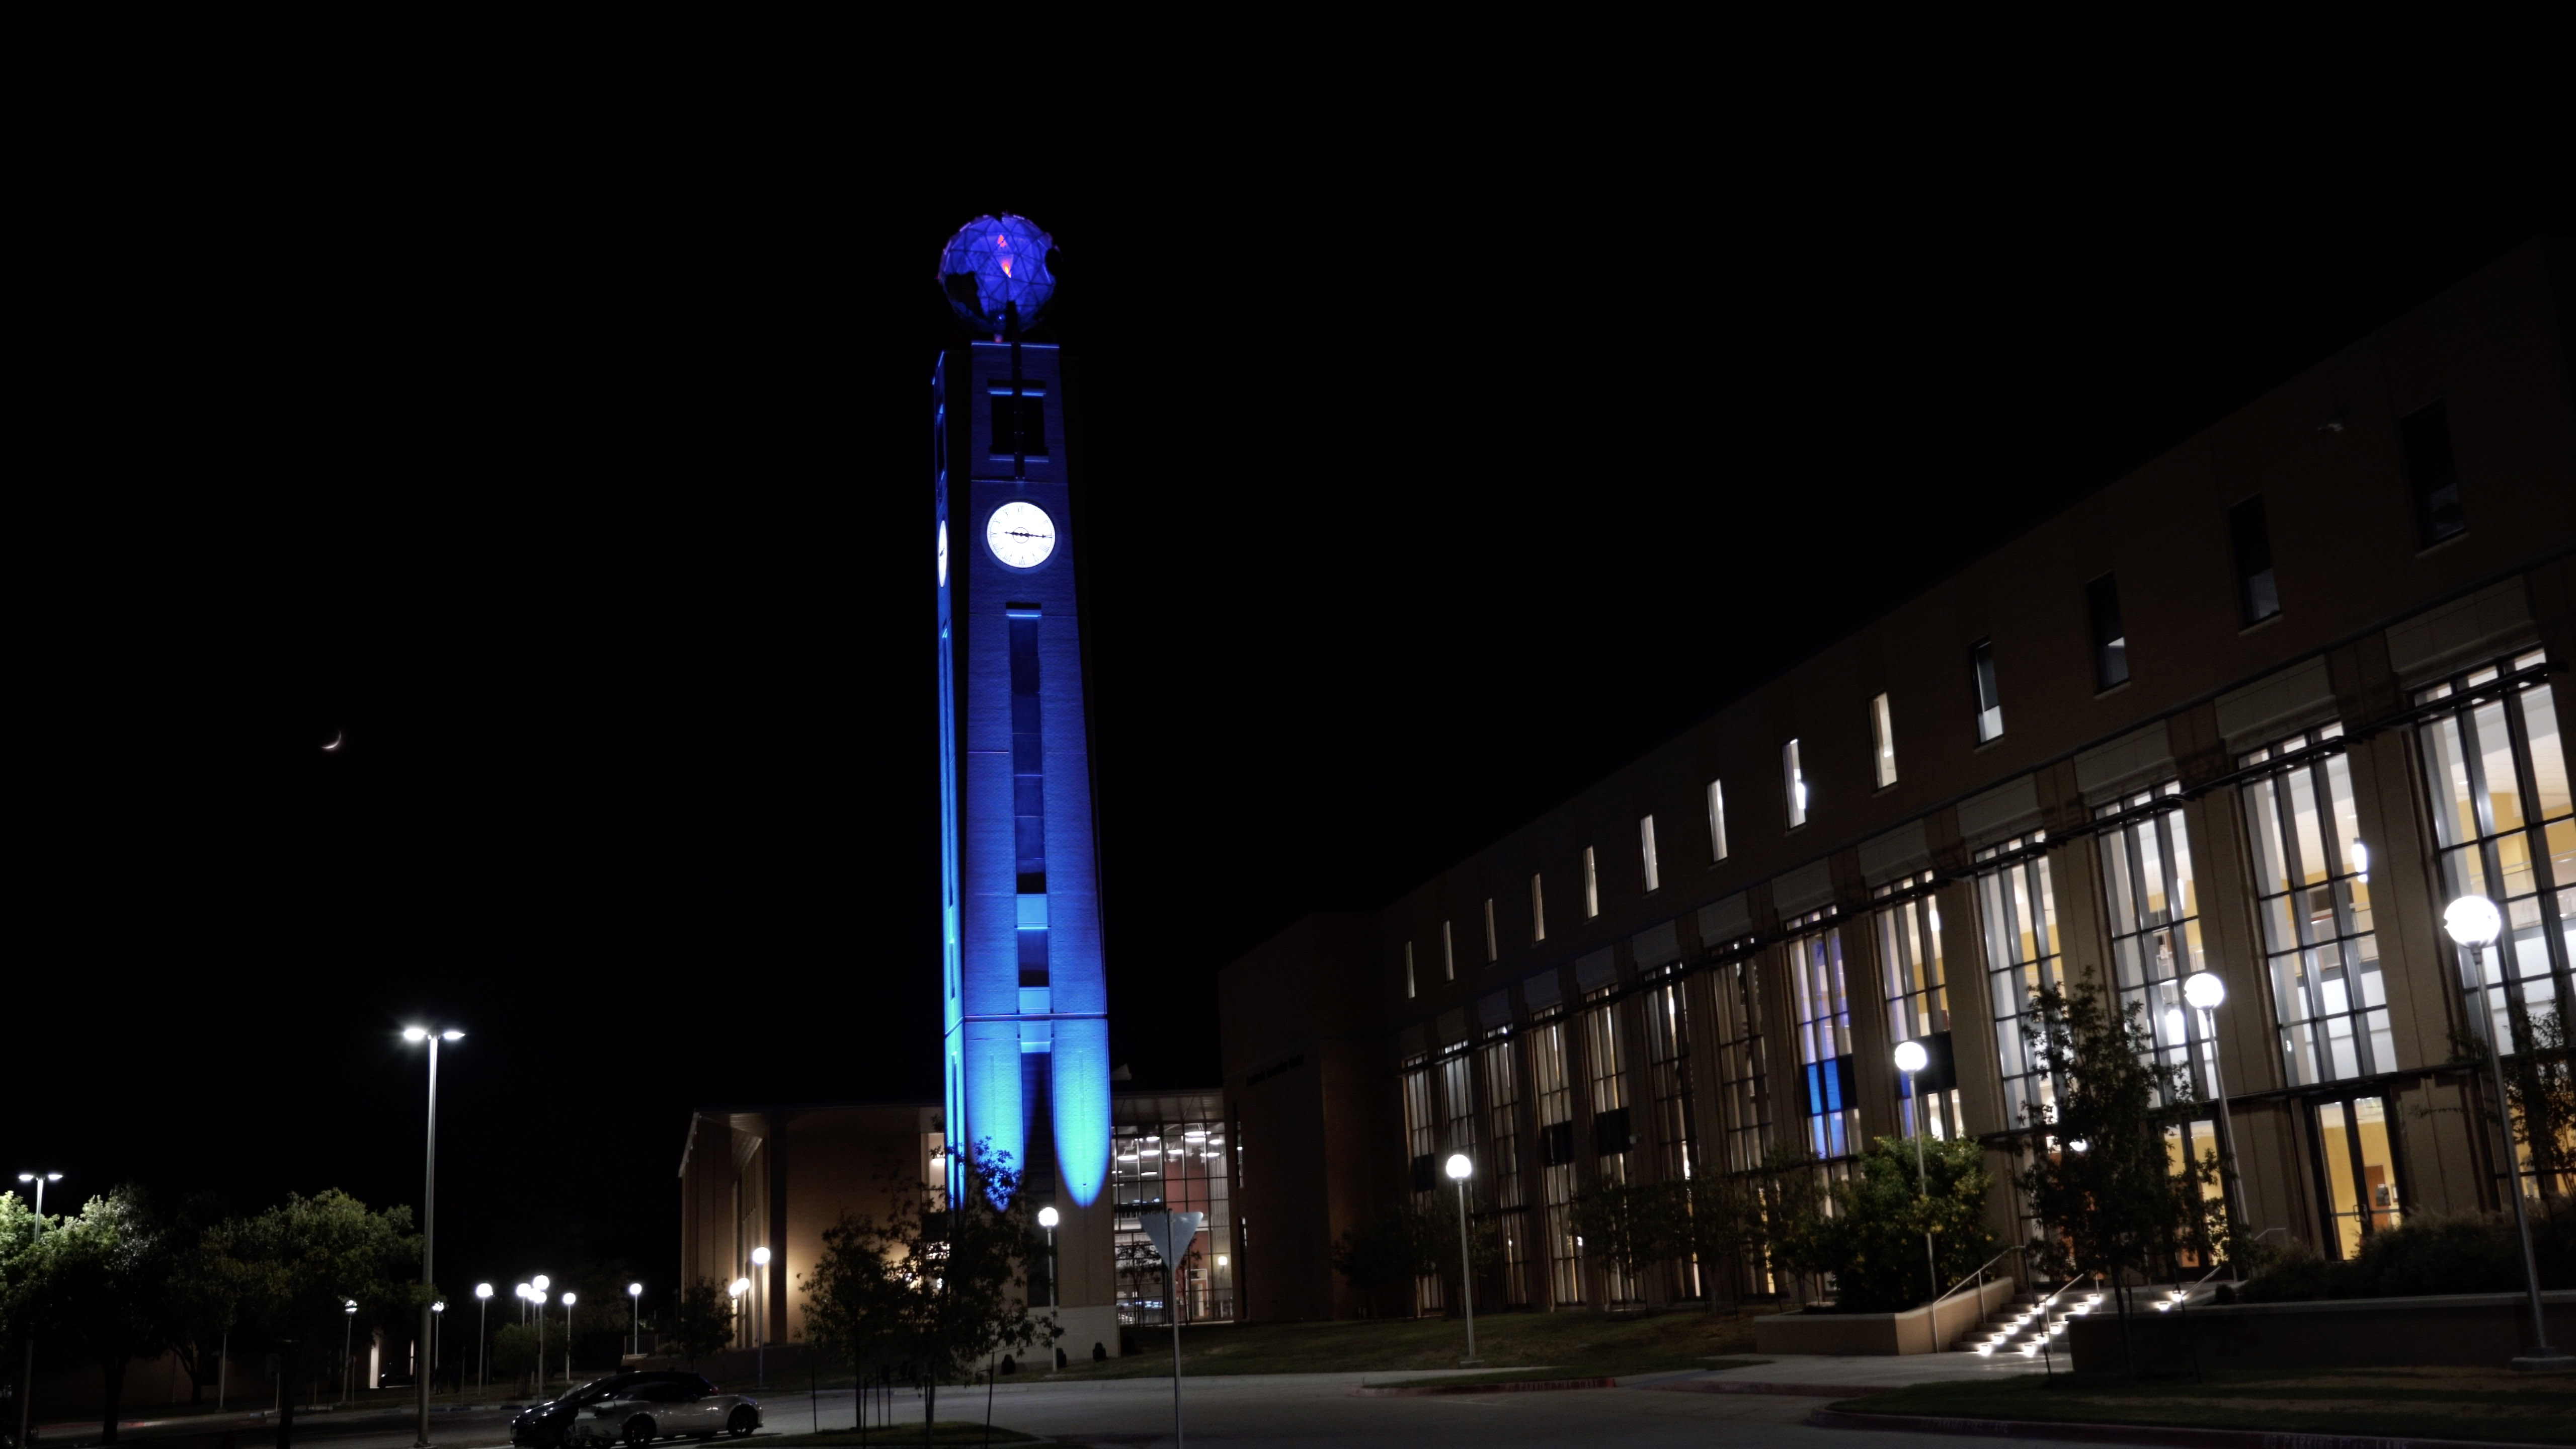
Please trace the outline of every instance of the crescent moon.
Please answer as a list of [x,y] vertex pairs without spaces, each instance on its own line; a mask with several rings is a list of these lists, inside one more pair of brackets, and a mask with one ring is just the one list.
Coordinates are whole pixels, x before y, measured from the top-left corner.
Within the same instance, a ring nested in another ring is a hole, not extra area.
[[335,730],[335,737],[333,741],[321,747],[324,752],[335,752],[339,750],[344,742],[345,737],[344,732]]

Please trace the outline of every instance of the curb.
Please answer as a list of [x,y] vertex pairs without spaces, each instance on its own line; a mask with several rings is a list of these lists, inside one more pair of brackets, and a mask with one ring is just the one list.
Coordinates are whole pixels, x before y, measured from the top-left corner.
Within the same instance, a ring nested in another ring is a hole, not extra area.
[[2262,1430],[1941,1417],[1848,1412],[1828,1408],[1815,1410],[1804,1420],[1809,1426],[1842,1429],[1871,1429],[1940,1434],[1968,1434],[1993,1437],[2154,1446],[2164,1449],[2536,1449],[2529,1443],[2268,1431]]
[[1362,1387],[1353,1390],[1353,1397],[1394,1397],[1435,1396],[1474,1393],[1533,1392],[1616,1388],[1618,1381],[1610,1376],[1551,1380],[1533,1380],[1480,1384]]
[[1740,1380],[1700,1379],[1674,1382],[1662,1382],[1636,1386],[1666,1391],[1709,1393],[1733,1393],[1812,1397],[1840,1400],[1856,1397],[1855,1388],[1866,1392],[1879,1391],[1864,1385],[1847,1384],[1828,1386]]

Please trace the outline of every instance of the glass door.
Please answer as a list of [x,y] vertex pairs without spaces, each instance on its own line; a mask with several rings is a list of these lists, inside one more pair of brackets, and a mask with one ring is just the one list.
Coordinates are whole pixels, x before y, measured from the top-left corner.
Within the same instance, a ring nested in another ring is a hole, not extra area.
[[2356,1257],[2365,1234],[2399,1225],[2401,1193],[2387,1098],[2373,1095],[2315,1104],[2315,1117],[2324,1202],[2328,1218],[2328,1240],[2339,1257]]

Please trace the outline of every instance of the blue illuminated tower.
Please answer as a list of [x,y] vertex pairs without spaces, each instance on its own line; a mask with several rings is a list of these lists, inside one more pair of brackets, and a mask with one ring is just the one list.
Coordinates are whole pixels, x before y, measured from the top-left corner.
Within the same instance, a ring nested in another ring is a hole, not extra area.
[[1026,1172],[1029,1193],[1089,1209],[1107,1180],[1110,1121],[1106,1004],[1074,547],[1077,522],[1065,451],[1066,408],[1057,349],[1018,340],[1052,293],[1049,238],[1024,219],[1006,215],[969,222],[942,252],[941,285],[961,317],[997,338],[944,353],[934,379],[943,870],[944,1056],[947,1136],[952,1144],[984,1140]]

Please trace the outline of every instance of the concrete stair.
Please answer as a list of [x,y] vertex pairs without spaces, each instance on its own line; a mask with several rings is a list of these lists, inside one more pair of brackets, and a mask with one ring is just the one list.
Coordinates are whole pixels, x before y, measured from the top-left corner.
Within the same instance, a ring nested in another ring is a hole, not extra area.
[[2053,1339],[2062,1344],[2068,1320],[2091,1313],[2107,1300],[2102,1292],[2070,1287],[2045,1300],[2027,1292],[2001,1307],[1987,1319],[1981,1330],[1973,1330],[1961,1347],[1986,1358],[2005,1354],[2037,1358],[2043,1341]]

